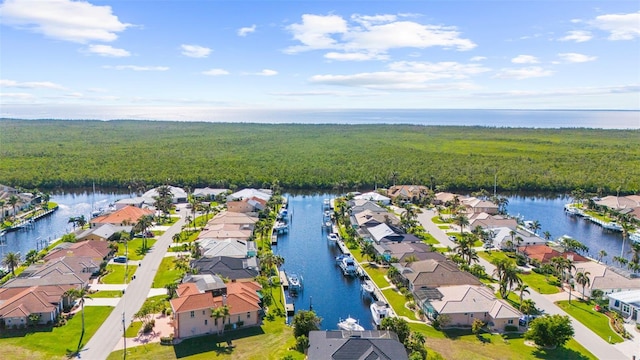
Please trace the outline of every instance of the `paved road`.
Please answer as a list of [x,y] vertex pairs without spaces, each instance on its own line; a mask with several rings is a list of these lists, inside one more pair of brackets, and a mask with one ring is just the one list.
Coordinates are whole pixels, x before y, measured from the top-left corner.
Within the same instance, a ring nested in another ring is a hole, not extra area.
[[184,214],[182,217],[163,234],[158,239],[153,248],[145,257],[135,274],[136,279],[129,284],[124,295],[110,315],[86,345],[80,353],[78,357],[82,359],[97,360],[106,359],[113,350],[123,336],[123,313],[126,328],[131,323],[133,316],[141,307],[148,295],[154,278],[158,268],[166,252],[168,247],[172,242],[172,236],[181,231],[181,227],[184,223]]
[[[626,352],[624,354],[615,347],[604,340],[578,321],[570,317],[575,331],[574,339],[587,349],[597,358],[603,360],[608,360],[631,359],[631,355]],[[456,244],[451,241],[442,229],[438,229],[440,228],[430,220],[436,215],[435,211],[423,209],[423,213],[418,215],[418,220],[428,232],[432,235],[444,246],[448,246],[455,247]],[[535,302],[537,307],[544,310],[548,314],[552,314],[569,315],[553,303],[558,297],[558,295],[551,295],[547,296],[537,293],[534,289],[530,289],[531,293],[530,295],[525,294],[524,298],[530,298]],[[484,266],[487,273],[491,275],[495,268],[492,264],[480,257],[480,265]],[[564,293],[567,300],[568,298],[568,293]]]

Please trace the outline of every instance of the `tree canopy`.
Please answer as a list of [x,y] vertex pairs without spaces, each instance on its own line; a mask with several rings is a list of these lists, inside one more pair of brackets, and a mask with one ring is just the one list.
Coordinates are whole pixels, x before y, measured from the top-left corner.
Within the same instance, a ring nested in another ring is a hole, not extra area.
[[299,310],[294,316],[292,322],[294,330],[294,336],[298,337],[302,335],[308,337],[310,331],[319,330],[322,319],[316,315],[314,311]]
[[532,340],[539,346],[550,348],[563,345],[574,336],[574,331],[569,317],[560,315],[546,315],[535,319],[531,323],[529,329],[525,334],[525,339]]

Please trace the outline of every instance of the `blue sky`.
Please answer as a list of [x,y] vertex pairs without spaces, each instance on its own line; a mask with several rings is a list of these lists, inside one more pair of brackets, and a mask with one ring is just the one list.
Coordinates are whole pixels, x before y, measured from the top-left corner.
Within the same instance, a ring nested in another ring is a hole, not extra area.
[[404,108],[579,109],[640,109],[640,3],[636,1],[336,1],[139,1],[4,0],[0,6],[0,115],[34,117],[63,113],[70,118],[88,116],[94,111],[97,118],[179,113],[188,120],[190,112],[230,109]]

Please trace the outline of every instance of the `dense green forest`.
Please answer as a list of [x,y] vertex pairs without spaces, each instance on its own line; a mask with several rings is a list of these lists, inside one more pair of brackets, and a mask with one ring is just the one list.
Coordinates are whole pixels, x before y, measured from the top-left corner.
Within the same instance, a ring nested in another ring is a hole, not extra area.
[[566,192],[580,187],[588,191],[635,193],[640,190],[640,130],[551,129],[391,125],[334,125],[200,123],[200,122],[10,120],[0,120],[0,183],[27,188],[51,189],[90,186],[94,183],[103,187],[125,187],[133,181],[141,181],[150,186],[168,182],[175,185],[195,187],[264,186],[278,180],[281,187],[291,189],[364,189],[396,183],[418,183],[450,190],[492,189],[496,172],[498,188],[503,191],[541,191]]

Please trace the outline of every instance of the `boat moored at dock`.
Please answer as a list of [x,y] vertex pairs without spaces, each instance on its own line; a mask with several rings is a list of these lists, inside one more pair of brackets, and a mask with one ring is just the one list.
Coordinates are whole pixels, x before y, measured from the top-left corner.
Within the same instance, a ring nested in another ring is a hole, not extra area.
[[361,288],[363,292],[369,294],[373,294],[375,287],[372,281],[368,279],[367,279],[363,281],[361,285]]
[[287,274],[288,286],[289,293],[291,296],[295,296],[301,292],[303,288],[302,279],[302,277],[297,275],[298,274],[290,273],[292,274]]
[[354,276],[357,274],[357,270],[354,258],[350,256],[346,256],[341,259],[341,260],[339,264],[340,268],[341,268],[344,275],[347,276]]
[[349,331],[365,331],[364,327],[359,324],[358,320],[355,319],[350,316],[343,320],[341,318],[337,325],[339,329]]
[[374,323],[378,326],[380,326],[384,318],[390,316],[389,309],[389,305],[382,301],[374,301],[370,306],[370,308]]

